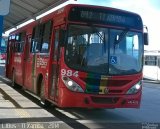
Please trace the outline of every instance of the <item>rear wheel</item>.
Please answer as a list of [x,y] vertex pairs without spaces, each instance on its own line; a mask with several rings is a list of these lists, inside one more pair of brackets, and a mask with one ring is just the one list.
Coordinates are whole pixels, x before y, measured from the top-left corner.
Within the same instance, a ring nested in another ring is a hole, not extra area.
[[11,86],[15,88],[17,86],[15,82],[15,70],[13,70],[12,75],[12,79]]
[[40,102],[43,106],[47,107],[51,105],[50,102],[48,102],[45,98],[45,90],[43,77],[40,81]]

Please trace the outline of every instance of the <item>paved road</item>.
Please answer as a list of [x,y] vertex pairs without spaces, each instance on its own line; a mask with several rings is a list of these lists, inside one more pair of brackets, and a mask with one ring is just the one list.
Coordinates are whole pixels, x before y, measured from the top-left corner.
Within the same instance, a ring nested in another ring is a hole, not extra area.
[[[87,127],[92,128],[98,128],[102,127],[106,128],[109,123],[118,123],[120,122],[124,124],[128,123],[140,123],[140,125],[147,122],[152,123],[160,123],[160,84],[146,83],[144,83],[142,99],[141,108],[139,109],[108,109],[90,110],[82,110],[68,109],[67,111],[75,116],[77,116],[78,119],[76,120],[87,125]],[[159,127],[160,129],[160,124]]]
[[0,122],[1,126],[5,123],[19,123],[19,129],[23,124],[27,127],[26,122],[32,123],[37,122],[47,123],[51,121],[51,125],[56,126],[56,121],[62,123],[61,128],[71,128],[82,129],[89,128],[94,129],[94,128],[117,129],[160,129],[160,84],[147,82],[144,83],[142,99],[141,108],[139,109],[62,109],[50,107],[44,109],[39,105],[39,101],[33,97],[24,92],[19,89],[13,89],[2,82],[0,82]]

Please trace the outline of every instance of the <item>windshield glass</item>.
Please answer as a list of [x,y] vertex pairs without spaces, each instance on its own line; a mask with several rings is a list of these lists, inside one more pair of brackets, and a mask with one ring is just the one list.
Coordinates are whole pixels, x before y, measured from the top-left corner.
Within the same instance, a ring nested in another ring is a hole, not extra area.
[[108,75],[114,75],[131,74],[136,73],[141,71],[142,67],[142,35],[141,33],[123,30],[119,30],[106,28],[94,27],[90,26],[70,25],[69,27],[68,38],[68,42],[66,46],[65,59],[65,60],[69,67],[79,70],[89,72]]

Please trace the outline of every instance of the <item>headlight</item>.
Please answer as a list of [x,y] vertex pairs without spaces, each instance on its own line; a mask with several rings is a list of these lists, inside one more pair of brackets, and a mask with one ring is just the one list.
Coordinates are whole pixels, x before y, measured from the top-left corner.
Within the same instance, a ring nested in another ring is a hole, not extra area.
[[77,92],[84,92],[84,90],[75,82],[69,78],[67,77],[62,77],[62,79],[67,88],[72,91]]
[[130,88],[127,92],[127,94],[135,94],[140,90],[142,86],[142,82],[140,80],[139,82]]

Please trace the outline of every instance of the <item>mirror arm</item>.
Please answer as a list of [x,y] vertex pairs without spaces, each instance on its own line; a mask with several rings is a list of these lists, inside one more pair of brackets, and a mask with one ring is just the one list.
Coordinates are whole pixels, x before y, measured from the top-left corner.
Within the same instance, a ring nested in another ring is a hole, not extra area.
[[145,24],[144,26],[144,29],[146,29],[146,33],[145,31],[143,34],[144,45],[149,45],[149,39],[148,32],[148,28]]

